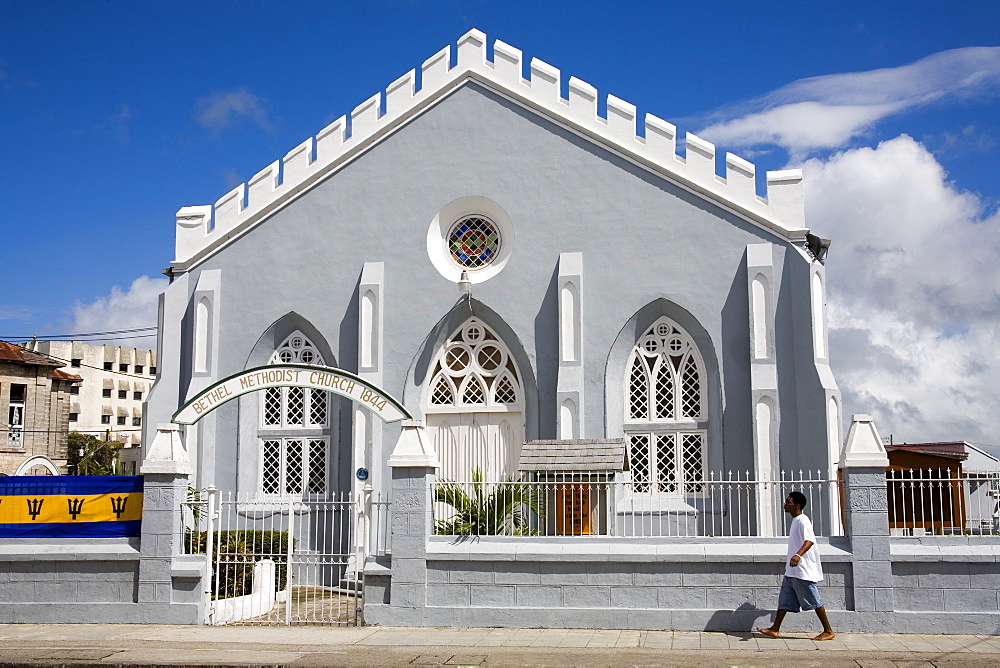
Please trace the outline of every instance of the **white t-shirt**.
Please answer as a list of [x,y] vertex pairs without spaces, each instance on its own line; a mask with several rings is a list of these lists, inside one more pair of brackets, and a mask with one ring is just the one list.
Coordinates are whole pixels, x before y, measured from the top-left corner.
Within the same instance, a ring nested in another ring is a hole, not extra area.
[[[824,579],[821,561],[812,523],[808,516],[803,513],[793,519],[790,528],[786,560],[785,575],[813,582],[818,582]],[[797,566],[793,567],[788,564],[792,556],[798,552],[806,540],[814,544],[800,559]]]

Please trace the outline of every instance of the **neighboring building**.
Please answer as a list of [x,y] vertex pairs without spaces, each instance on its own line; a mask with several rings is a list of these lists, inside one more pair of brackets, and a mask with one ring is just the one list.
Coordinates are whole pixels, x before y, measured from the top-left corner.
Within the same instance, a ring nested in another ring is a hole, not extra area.
[[0,473],[7,474],[46,475],[55,472],[66,474],[67,438],[70,429],[69,418],[74,390],[79,388],[82,380],[79,376],[63,372],[63,362],[0,340],[0,443]]
[[[33,341],[26,345],[31,349],[59,360],[85,381],[76,390],[69,413],[69,430],[98,437],[103,440],[118,440],[130,448],[141,445],[143,404],[156,376],[156,351],[110,345],[95,345],[77,341]],[[123,452],[123,458],[129,457]]]
[[889,527],[893,535],[923,535],[927,534],[1000,533],[1000,509],[997,504],[1000,493],[1000,459],[966,441],[907,444],[889,444],[886,448],[890,464],[887,470]]
[[[160,303],[160,377],[147,402],[146,438],[187,400],[227,377],[263,365],[293,363],[337,367],[383,388],[419,420],[440,461],[439,477],[467,480],[478,467],[492,481],[519,474],[523,443],[534,440],[622,440],[623,475],[645,512],[705,512],[703,481],[713,472],[746,471],[755,479],[776,479],[779,470],[816,470],[823,479],[835,479],[842,439],[839,391],[828,363],[825,261],[828,244],[806,230],[800,171],[768,172],[765,197],[757,194],[755,166],[729,153],[720,177],[715,146],[688,133],[682,158],[675,126],[648,114],[640,130],[635,106],[608,95],[606,119],[598,115],[597,91],[574,77],[563,100],[558,69],[533,59],[527,81],[520,51],[498,41],[489,63],[484,35],[474,30],[460,40],[454,67],[447,49],[424,63],[419,92],[412,70],[380,94],[358,106],[348,119],[339,119],[214,203],[179,210],[170,282]],[[183,431],[200,489],[210,484],[260,500],[326,496],[371,485],[377,493],[389,491],[389,457],[400,434],[399,424],[383,425],[365,408],[313,388],[275,387],[238,396]],[[780,506],[770,486],[753,507],[746,530],[773,536]],[[836,495],[829,494],[809,514],[839,519]]]

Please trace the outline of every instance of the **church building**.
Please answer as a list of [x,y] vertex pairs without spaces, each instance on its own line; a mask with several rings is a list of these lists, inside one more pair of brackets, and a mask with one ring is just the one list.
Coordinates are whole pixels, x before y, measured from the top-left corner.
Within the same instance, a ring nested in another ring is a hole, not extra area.
[[[728,152],[722,160],[710,143],[610,95],[599,108],[596,88],[535,58],[524,64],[520,50],[497,40],[488,54],[485,34],[474,30],[422,63],[210,205],[186,206],[177,212],[175,255],[159,308],[159,376],[146,401],[144,444],[189,401],[203,395],[204,416],[181,430],[199,489],[211,485],[260,501],[389,490],[391,456],[404,422],[383,420],[354,388],[368,388],[418,427],[439,461],[438,478],[468,481],[477,470],[490,482],[523,475],[522,455],[533,441],[558,441],[565,451],[592,441],[620,441],[618,475],[652,507],[694,503],[685,497],[709,476],[737,470],[756,480],[774,479],[782,470],[812,470],[835,480],[841,437],[840,394],[828,364],[824,263],[828,242],[809,233],[804,220],[802,174],[796,170],[769,172],[759,183],[754,165]],[[202,395],[221,381],[261,368],[261,388],[226,400],[223,391]],[[301,376],[267,380],[269,368],[338,369],[333,392]],[[777,513],[754,519],[762,536]],[[826,499],[823,512],[838,516],[837,499]]]

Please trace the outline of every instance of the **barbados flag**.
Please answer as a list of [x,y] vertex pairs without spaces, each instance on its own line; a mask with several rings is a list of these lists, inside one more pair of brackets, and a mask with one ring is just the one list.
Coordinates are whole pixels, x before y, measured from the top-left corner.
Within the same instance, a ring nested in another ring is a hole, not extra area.
[[143,501],[143,476],[10,476],[0,478],[0,537],[114,537],[139,535]]

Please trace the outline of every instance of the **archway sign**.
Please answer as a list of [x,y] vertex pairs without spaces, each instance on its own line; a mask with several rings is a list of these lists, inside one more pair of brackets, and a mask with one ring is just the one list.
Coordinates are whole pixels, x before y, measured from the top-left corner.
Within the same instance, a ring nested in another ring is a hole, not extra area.
[[345,397],[370,410],[384,422],[389,423],[412,418],[400,402],[380,388],[348,372],[335,368],[311,365],[283,364],[251,368],[217,382],[190,399],[173,414],[172,422],[185,425],[192,425],[214,409],[241,395],[268,388],[288,386],[299,386],[325,391]]

